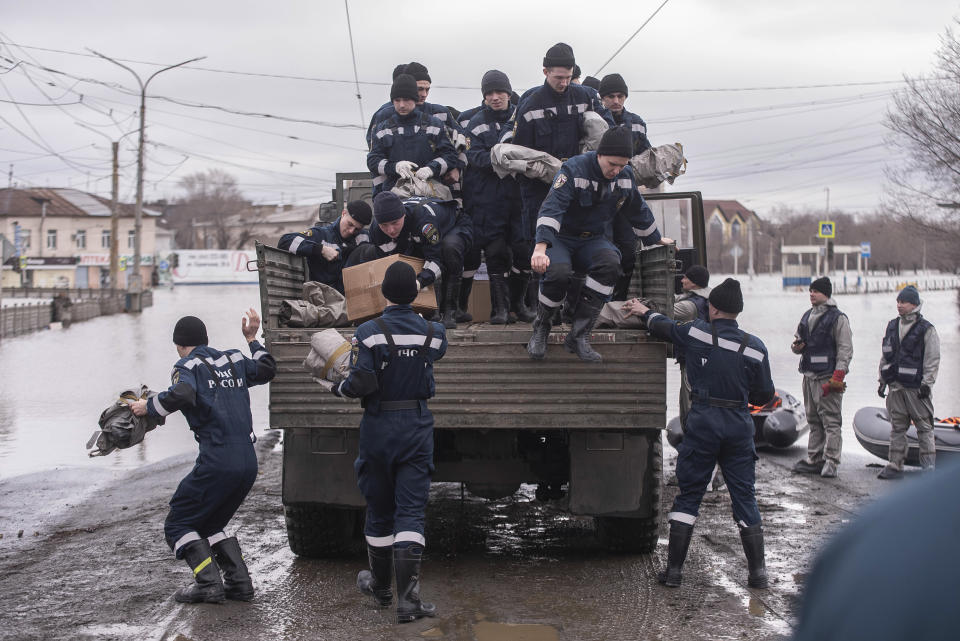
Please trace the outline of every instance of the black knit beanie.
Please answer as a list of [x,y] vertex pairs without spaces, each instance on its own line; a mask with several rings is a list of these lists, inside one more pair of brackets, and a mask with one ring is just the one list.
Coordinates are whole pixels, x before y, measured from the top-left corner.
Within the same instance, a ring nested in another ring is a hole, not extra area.
[[400,75],[404,73],[407,65],[405,64],[398,64],[394,69],[392,73],[392,80],[394,80]]
[[576,66],[573,50],[569,45],[561,42],[549,48],[543,60],[543,67],[547,68],[552,67],[557,67],[572,68]]
[[703,265],[693,265],[687,269],[684,275],[692,282],[701,288],[707,287],[709,282],[710,275],[708,270]]
[[605,75],[601,80],[598,91],[601,97],[614,93],[622,93],[626,96],[628,96],[628,89],[625,81],[621,75],[616,73]]
[[420,63],[416,62],[410,62],[406,67],[403,73],[410,75],[417,81],[423,81],[432,82],[430,76],[426,67]]
[[899,293],[896,300],[899,302],[905,302],[910,303],[916,306],[920,306],[920,299],[918,290],[913,285],[906,285]]
[[828,298],[832,297],[832,284],[829,278],[825,277],[821,277],[811,282],[809,289],[811,290],[820,292]]
[[579,65],[574,65],[574,67],[572,73],[572,79],[575,80],[580,78],[582,74],[582,71]]
[[389,301],[395,304],[410,304],[417,296],[417,275],[413,267],[402,261],[393,262],[387,269],[381,287],[382,294]]
[[581,85],[591,87],[599,92],[600,86],[600,80],[592,76],[588,76],[583,79]]
[[346,207],[349,214],[354,220],[363,225],[369,225],[372,219],[372,210],[370,206],[366,201],[360,200],[355,200],[348,203]]
[[399,98],[403,98],[417,101],[419,97],[416,82],[413,76],[405,73],[399,75],[394,81],[391,87],[390,96],[391,101]]
[[399,197],[394,193],[390,191],[384,191],[376,195],[373,202],[374,216],[378,224],[390,222],[397,220],[405,215],[405,209],[403,204]]
[[633,156],[633,135],[629,128],[623,125],[611,128],[604,133],[597,150],[597,155],[614,156],[629,158]]
[[719,311],[734,314],[739,314],[743,309],[743,299],[739,281],[728,277],[723,283],[712,289],[708,299],[710,304]]
[[498,70],[489,70],[482,77],[481,85],[482,95],[485,96],[491,92],[504,92],[509,94],[513,91],[509,80],[506,74]]
[[194,316],[184,316],[176,323],[173,334],[173,342],[177,345],[185,347],[192,346],[208,345],[208,338],[206,328],[203,322],[198,318]]

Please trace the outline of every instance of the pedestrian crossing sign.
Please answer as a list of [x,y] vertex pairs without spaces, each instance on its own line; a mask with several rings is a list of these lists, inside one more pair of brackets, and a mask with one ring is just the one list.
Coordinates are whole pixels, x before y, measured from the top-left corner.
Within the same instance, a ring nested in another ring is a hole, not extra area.
[[836,234],[836,226],[834,221],[819,221],[817,236],[820,238],[831,239],[835,238]]

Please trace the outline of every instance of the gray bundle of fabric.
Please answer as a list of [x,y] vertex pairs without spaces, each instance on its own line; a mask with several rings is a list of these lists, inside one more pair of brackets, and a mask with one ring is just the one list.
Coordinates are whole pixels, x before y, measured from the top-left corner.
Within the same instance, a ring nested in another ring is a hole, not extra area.
[[609,129],[609,126],[602,116],[593,111],[586,111],[583,115],[584,134],[580,141],[580,153],[597,150],[604,133]]
[[331,286],[315,281],[306,281],[302,289],[302,299],[295,300],[289,299],[281,301],[278,312],[280,326],[303,328],[344,326],[348,323],[346,312],[346,303],[344,295]]
[[630,164],[634,170],[637,181],[639,185],[650,188],[656,188],[665,180],[671,185],[678,176],[685,173],[687,161],[683,153],[683,149],[681,143],[676,143],[651,148],[631,158]]
[[402,199],[416,196],[435,197],[444,200],[448,200],[452,199],[452,193],[450,189],[439,180],[435,178],[424,180],[415,177],[410,179],[400,177],[394,187],[390,190]]
[[492,148],[491,153],[492,168],[498,177],[502,178],[508,175],[522,175],[548,183],[552,183],[553,179],[561,165],[561,161],[548,153],[523,146],[509,143],[499,143]]
[[117,449],[126,449],[143,441],[145,434],[160,425],[164,424],[164,418],[146,415],[142,417],[134,416],[128,404],[134,401],[147,398],[154,393],[145,386],[141,386],[138,390],[125,390],[119,395],[118,399],[103,411],[99,420],[100,429],[91,436],[86,445],[90,457],[105,456]]
[[324,380],[330,383],[338,384],[349,375],[351,355],[351,343],[347,341],[335,329],[328,329],[315,333],[311,338],[311,349],[303,363],[303,367],[310,372],[315,381],[322,384]]

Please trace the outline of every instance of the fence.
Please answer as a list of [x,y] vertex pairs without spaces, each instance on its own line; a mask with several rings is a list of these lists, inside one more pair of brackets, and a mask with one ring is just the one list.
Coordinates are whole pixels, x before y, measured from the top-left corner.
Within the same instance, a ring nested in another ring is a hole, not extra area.
[[[8,304],[0,309],[0,337],[16,336],[47,328],[56,320],[67,323],[83,321],[100,316],[125,312],[128,305],[128,293],[124,290],[95,289],[31,288],[4,289],[3,296],[8,300]],[[142,293],[142,307],[152,306],[153,302],[152,290]],[[53,299],[49,301],[16,303],[8,299]],[[69,301],[69,306],[63,303]]]

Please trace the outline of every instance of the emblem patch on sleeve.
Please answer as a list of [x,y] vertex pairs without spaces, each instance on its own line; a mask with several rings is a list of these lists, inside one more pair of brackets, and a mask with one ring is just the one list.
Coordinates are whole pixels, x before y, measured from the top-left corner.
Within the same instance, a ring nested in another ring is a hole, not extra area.
[[427,223],[422,227],[421,232],[424,239],[428,244],[435,245],[440,242],[440,236],[438,228],[433,223]]
[[616,205],[616,210],[618,211],[621,209],[625,202],[626,198],[622,197],[623,198],[620,198]]
[[351,340],[351,356],[350,358],[351,366],[355,366],[357,363],[359,355],[359,344],[355,335]]
[[559,189],[563,187],[566,183],[568,179],[566,174],[559,172],[553,184],[553,189]]
[[466,139],[465,148],[466,150],[470,150],[471,146],[471,140],[468,136]]
[[176,369],[175,368],[171,374],[171,381],[173,385],[175,385],[179,382],[180,378],[180,374],[179,370]]
[[313,231],[312,229],[308,229],[301,232],[300,233],[301,235],[306,236],[308,237],[313,235]]

